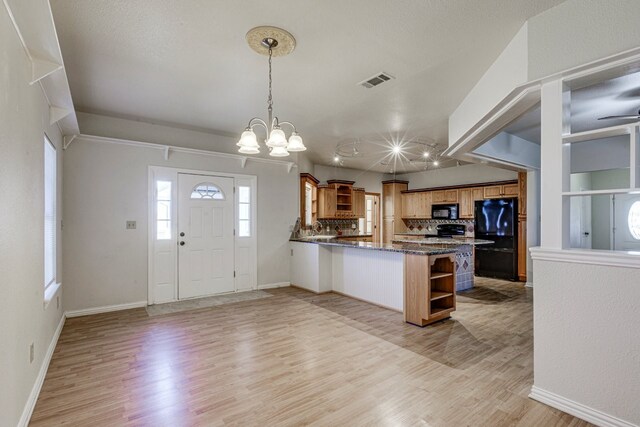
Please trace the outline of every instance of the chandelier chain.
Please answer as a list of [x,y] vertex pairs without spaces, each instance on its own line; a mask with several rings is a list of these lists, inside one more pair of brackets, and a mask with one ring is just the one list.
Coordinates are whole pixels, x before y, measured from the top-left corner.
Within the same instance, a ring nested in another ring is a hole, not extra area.
[[272,49],[270,46],[269,51],[269,58],[268,62],[269,68],[269,86],[268,105],[268,110],[272,112],[272,106],[273,102],[272,97]]

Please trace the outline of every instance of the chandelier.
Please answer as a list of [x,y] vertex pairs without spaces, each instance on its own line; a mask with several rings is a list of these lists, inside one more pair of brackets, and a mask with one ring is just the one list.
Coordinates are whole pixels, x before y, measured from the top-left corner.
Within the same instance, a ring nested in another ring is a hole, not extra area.
[[[260,149],[254,127],[263,127],[266,134],[265,144],[270,150],[269,155],[275,157],[286,157],[291,152],[306,151],[302,138],[297,132],[295,127],[292,123],[285,121],[280,122],[277,116],[273,116],[272,79],[272,57],[288,55],[295,47],[295,39],[290,33],[279,28],[263,26],[251,29],[246,36],[247,43],[255,51],[268,57],[269,72],[268,77],[269,85],[267,104],[268,118],[267,122],[257,117],[251,118],[238,143],[240,153],[247,154],[258,154]],[[292,132],[288,140],[282,126],[290,127]]]

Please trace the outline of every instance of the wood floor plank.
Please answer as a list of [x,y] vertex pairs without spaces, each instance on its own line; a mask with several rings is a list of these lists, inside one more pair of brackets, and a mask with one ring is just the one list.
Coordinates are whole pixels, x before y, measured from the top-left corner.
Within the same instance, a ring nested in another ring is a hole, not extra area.
[[518,283],[478,278],[476,288],[458,294],[458,308],[451,319],[423,328],[403,323],[402,314],[336,294],[313,294],[293,287],[269,290],[271,297],[151,317],[142,309],[67,319],[31,420],[31,426],[145,426],[292,425],[334,426],[339,425],[516,426],[546,425],[583,427],[590,424],[527,398],[533,379],[532,292]]

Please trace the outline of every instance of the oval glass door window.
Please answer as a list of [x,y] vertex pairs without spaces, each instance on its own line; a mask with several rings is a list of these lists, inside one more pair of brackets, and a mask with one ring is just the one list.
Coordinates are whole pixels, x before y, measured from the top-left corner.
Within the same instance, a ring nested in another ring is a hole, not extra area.
[[221,200],[225,200],[225,196],[221,189],[215,185],[211,183],[201,183],[194,187],[190,199],[200,199]]
[[635,201],[632,205],[629,211],[628,218],[628,225],[630,233],[635,240],[640,240],[640,201]]

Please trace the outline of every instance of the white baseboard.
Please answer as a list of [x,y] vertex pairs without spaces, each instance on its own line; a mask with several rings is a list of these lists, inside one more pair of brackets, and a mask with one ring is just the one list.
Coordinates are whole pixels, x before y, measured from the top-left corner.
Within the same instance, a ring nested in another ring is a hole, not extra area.
[[90,308],[78,310],[67,311],[65,314],[67,318],[83,316],[103,313],[124,310],[143,307],[147,307],[147,301],[140,301],[136,302],[130,303]]
[[551,392],[533,386],[529,397],[547,405],[577,417],[601,427],[638,427],[637,425],[623,420],[563,397]]
[[532,288],[533,288],[533,282],[526,282],[525,285],[525,287]]
[[64,312],[58,326],[55,332],[45,355],[31,392],[25,406],[21,417],[18,423],[18,427],[26,427],[29,423],[32,414],[34,409],[40,392],[53,354],[66,319]]
[[270,289],[275,288],[286,287],[290,286],[290,282],[275,282],[277,283],[273,283],[258,285],[257,289]]

